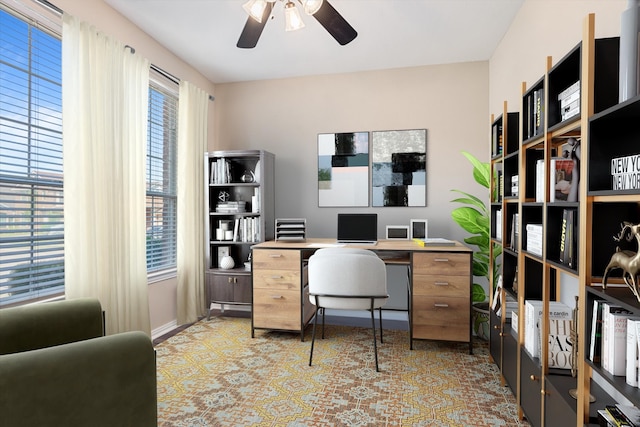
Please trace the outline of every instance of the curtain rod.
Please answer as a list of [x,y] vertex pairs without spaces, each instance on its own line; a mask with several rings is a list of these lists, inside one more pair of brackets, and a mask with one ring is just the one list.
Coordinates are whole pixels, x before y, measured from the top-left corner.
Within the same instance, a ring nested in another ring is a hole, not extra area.
[[[150,64],[150,68],[176,84],[180,84],[180,79],[177,77],[166,71],[154,64]],[[51,3],[47,0],[33,0],[37,3],[43,6],[60,15],[64,14],[64,11],[55,5]],[[127,44],[126,47],[129,47],[134,54],[136,49]],[[209,100],[214,101],[215,97],[209,94]]]

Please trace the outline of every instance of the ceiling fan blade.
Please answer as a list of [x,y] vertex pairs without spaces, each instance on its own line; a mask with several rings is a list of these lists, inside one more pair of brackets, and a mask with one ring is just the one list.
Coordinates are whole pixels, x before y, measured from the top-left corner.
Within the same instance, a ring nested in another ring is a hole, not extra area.
[[346,45],[357,37],[357,32],[340,14],[327,0],[324,0],[319,10],[313,15],[316,19],[334,38],[340,45]]
[[255,48],[263,30],[271,14],[274,3],[268,2],[262,16],[262,22],[258,22],[251,17],[248,17],[244,27],[237,43],[237,48]]

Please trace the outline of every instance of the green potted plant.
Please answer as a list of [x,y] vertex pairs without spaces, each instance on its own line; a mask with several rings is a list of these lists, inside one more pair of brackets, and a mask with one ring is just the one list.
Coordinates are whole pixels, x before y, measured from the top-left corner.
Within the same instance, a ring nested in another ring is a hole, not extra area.
[[[502,246],[494,244],[493,249],[493,267],[490,272],[491,243],[490,230],[491,221],[490,211],[484,201],[477,197],[466,192],[454,189],[453,191],[464,196],[452,200],[453,203],[460,203],[466,205],[455,209],[451,213],[452,218],[459,226],[473,235],[464,239],[465,243],[475,248],[473,255],[473,277],[485,277],[488,282],[492,276],[494,287],[498,280],[499,270],[497,259],[502,254]],[[484,339],[489,339],[489,304],[487,300],[487,295],[482,285],[474,281],[472,288],[472,301],[474,310],[473,329],[477,336]],[[489,163],[481,162],[470,153],[463,151],[462,153],[473,166],[473,177],[476,182],[487,190],[491,190],[491,167]]]

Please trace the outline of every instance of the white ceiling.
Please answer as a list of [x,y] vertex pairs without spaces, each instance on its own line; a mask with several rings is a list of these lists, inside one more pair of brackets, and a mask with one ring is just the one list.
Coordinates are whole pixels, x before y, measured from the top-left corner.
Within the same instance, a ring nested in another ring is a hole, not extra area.
[[362,71],[460,62],[488,60],[507,30],[524,0],[329,0],[334,7],[358,32],[357,39],[341,47],[312,16],[302,15],[307,27],[294,32],[284,32],[283,3],[277,2],[255,49],[240,49],[235,46],[248,16],[241,7],[246,0],[104,0],[110,5],[175,54],[198,70],[214,83],[219,83]]

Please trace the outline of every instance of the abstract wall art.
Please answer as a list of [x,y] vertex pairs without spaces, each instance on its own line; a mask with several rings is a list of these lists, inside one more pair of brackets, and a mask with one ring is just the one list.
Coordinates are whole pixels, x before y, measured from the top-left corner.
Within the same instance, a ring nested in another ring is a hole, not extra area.
[[426,129],[419,129],[415,130],[372,131],[372,206],[377,207],[397,206],[414,207],[426,207]]
[[369,132],[355,132],[353,133],[331,133],[318,135],[318,201],[319,207],[369,207]]

